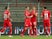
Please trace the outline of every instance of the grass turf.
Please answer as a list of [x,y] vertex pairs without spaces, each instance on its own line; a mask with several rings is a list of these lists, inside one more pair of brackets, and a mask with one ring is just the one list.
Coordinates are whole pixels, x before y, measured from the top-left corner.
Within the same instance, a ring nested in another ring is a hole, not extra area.
[[45,35],[41,35],[36,37],[31,37],[27,35],[23,37],[17,35],[13,35],[13,37],[9,37],[6,35],[7,36],[3,35],[1,37],[0,35],[0,39],[52,39],[52,36],[46,37]]

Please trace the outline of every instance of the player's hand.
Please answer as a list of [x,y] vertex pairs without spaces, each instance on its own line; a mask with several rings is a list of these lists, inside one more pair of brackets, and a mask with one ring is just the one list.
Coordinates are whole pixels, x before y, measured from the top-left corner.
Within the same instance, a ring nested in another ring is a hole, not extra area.
[[12,21],[12,19],[9,20]]
[[34,16],[32,15],[27,18],[32,18]]
[[32,18],[34,16],[32,15],[29,17]]
[[27,18],[32,18],[29,16],[27,16]]
[[39,14],[37,13],[33,14],[36,16]]

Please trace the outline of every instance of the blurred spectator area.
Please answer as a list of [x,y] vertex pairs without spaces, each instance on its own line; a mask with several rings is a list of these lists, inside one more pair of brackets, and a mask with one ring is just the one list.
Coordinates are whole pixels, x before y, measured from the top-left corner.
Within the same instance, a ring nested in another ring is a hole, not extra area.
[[[40,0],[40,3],[38,3],[38,0],[0,0],[0,22],[3,22],[3,15],[5,6],[9,6],[8,5],[10,6],[10,10],[13,21],[11,22],[24,22],[24,12],[25,6],[31,6],[29,7],[36,6],[37,10],[39,10],[38,13],[38,18],[39,22],[42,22],[42,18],[40,16],[41,12],[43,7],[45,6],[50,10],[51,10],[52,13],[52,3],[50,2],[51,3],[45,2],[46,3],[42,2],[41,1],[43,0]],[[52,19],[51,20],[52,22]]]

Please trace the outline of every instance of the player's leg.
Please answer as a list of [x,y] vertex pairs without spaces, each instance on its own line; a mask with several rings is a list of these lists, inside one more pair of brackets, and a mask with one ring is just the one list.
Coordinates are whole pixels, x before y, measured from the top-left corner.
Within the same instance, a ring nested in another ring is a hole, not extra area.
[[24,26],[23,32],[22,30],[20,35],[23,36],[24,36],[24,34],[28,28],[27,26]]
[[3,27],[1,31],[0,29],[0,32],[4,32],[6,29],[6,27]]
[[51,25],[49,21],[47,25],[48,27],[48,31],[47,32],[50,37],[50,27]]
[[0,32],[4,32],[6,29],[6,27],[3,27],[1,31],[0,29]]
[[9,27],[10,30],[8,34],[9,34],[9,37],[12,37],[12,26]]
[[45,22],[44,23],[44,32],[47,36],[47,26]]
[[32,22],[30,20],[29,25],[30,31],[29,36],[31,36],[33,32],[32,29]]
[[50,37],[50,25],[48,28],[48,32],[47,32]]
[[0,29],[0,35],[1,37],[1,33],[5,31],[7,26],[5,21],[2,29],[1,31]]
[[9,34],[8,32],[10,38],[11,36],[12,38],[12,23],[10,21],[8,24],[9,30]]
[[7,26],[7,22],[5,20],[3,26],[3,27],[1,31],[2,32],[4,32],[5,31]]
[[37,22],[33,22],[34,28],[33,29],[34,35],[37,35]]
[[32,23],[30,23],[30,31],[29,35],[31,36],[33,34]]
[[29,27],[29,20],[26,20],[24,24],[24,28],[22,32],[21,30],[21,36],[23,36],[26,31]]
[[7,27],[3,27],[1,31],[0,29],[0,37],[2,33],[5,32],[6,28]]
[[48,32],[47,34],[48,27],[47,26],[47,22],[44,22],[44,32],[46,35],[47,38],[48,36]]

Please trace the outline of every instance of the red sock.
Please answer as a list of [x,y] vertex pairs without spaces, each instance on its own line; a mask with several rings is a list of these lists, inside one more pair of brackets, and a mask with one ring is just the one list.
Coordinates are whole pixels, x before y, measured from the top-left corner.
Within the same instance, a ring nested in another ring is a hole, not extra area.
[[32,35],[33,33],[32,29],[30,29],[30,31],[29,35]]
[[3,32],[7,29],[5,28],[4,28],[0,31]]
[[34,31],[34,35],[36,35],[36,28],[34,28],[33,31]]
[[48,34],[50,34],[50,28],[48,28]]
[[47,34],[46,31],[46,25],[44,25],[44,33]]
[[44,29],[44,33],[47,35],[48,35],[47,31],[48,30]]
[[26,31],[24,28],[22,32],[21,30],[22,33],[20,34],[23,34],[23,36]]
[[12,35],[12,27],[10,27],[10,30],[8,34],[11,35]]

